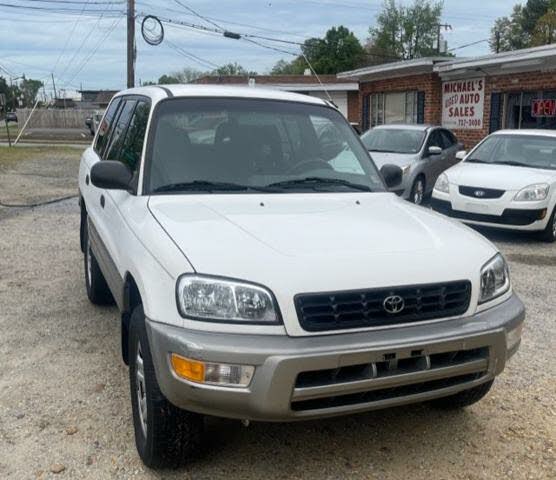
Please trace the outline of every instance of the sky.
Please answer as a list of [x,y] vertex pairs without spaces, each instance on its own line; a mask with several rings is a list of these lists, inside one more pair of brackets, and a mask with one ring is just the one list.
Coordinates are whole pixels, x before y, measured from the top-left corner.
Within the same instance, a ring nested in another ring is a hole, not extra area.
[[[75,96],[76,89],[121,89],[126,87],[126,0],[0,0],[0,75],[16,77],[23,75],[43,80],[47,95],[52,92],[52,72],[58,91],[62,90],[67,97]],[[331,26],[347,26],[364,43],[382,5],[381,0],[136,0],[139,21],[146,15],[157,15],[162,19],[188,22],[216,29],[212,22],[229,30],[299,42],[311,37],[322,37]],[[164,40],[158,47],[147,44],[141,36],[141,27],[137,27],[136,82],[157,80],[161,75],[188,67],[205,71],[230,62],[237,62],[249,70],[267,74],[279,59],[291,60],[293,56],[265,48],[243,40],[235,40],[166,23]],[[495,18],[510,14],[516,0],[445,0],[442,21],[452,26],[452,30],[444,33],[450,49],[488,38]],[[453,51],[459,56],[472,56],[490,53],[488,43],[482,43]],[[295,53],[299,52],[298,46],[259,41]],[[34,9],[9,8],[7,4],[38,8]],[[186,5],[205,18],[197,17],[181,5]],[[400,0],[402,4],[412,3],[408,0]]]

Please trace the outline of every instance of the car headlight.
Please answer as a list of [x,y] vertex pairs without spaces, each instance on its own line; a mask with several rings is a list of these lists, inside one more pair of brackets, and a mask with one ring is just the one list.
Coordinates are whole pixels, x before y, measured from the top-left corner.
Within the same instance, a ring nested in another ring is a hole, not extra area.
[[502,295],[508,291],[510,287],[510,281],[509,270],[506,262],[501,254],[498,254],[484,265],[481,270],[480,291],[479,304],[485,303]]
[[542,184],[536,184],[530,185],[524,188],[515,195],[514,199],[516,201],[541,201],[547,198],[550,186],[544,183]]
[[443,172],[438,178],[433,189],[439,192],[445,193],[449,193],[449,181],[447,175]]
[[276,302],[271,292],[264,287],[240,281],[215,277],[191,274],[185,274],[178,279],[176,287],[177,304],[181,315],[187,318],[209,321],[215,321],[235,323],[274,324],[281,322]]

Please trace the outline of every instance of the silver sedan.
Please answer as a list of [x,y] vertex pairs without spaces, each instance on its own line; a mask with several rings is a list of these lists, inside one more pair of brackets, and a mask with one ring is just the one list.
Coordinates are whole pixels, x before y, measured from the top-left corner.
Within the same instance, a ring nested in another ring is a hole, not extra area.
[[447,169],[457,163],[462,156],[457,153],[463,150],[463,146],[451,131],[443,128],[427,125],[396,125],[380,125],[363,134],[361,138],[379,169],[386,164],[393,164],[399,166],[403,172],[403,179],[401,184],[394,189],[395,193],[416,204],[421,204],[426,196],[431,194],[435,183],[439,175]]

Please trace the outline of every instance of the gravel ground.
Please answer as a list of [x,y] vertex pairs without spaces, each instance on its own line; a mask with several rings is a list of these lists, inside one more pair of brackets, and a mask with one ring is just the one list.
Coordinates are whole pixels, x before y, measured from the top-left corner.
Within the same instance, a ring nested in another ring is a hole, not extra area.
[[[247,429],[236,422],[211,418],[207,429],[207,454],[182,470],[158,473],[146,470],[136,455],[132,430],[127,371],[120,358],[119,325],[116,308],[94,308],[85,298],[82,259],[78,244],[78,210],[75,199],[32,209],[0,208],[0,413],[0,479],[58,478],[263,479],[305,478],[324,479],[556,479],[556,281],[556,247],[531,240],[528,236],[483,232],[501,248],[510,261],[515,287],[529,310],[523,345],[495,384],[495,388],[482,402],[462,412],[441,412],[419,405],[323,421],[291,424],[253,424]],[[76,193],[77,153],[30,152],[25,159],[7,163],[0,152],[0,201],[32,201]]]

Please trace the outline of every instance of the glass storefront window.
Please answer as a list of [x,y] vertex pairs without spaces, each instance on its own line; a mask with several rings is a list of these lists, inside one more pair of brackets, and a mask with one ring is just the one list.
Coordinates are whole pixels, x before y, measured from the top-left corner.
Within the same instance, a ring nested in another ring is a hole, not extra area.
[[418,97],[418,92],[414,91],[404,92],[380,93],[371,95],[371,100],[370,123],[371,127],[384,124],[399,123],[404,123],[413,124],[417,123],[418,107],[417,109]]
[[536,129],[556,129],[556,117],[551,114],[541,114],[539,115],[534,112],[533,105],[536,101],[551,99],[556,99],[556,92],[527,92],[511,93],[505,94],[505,105],[504,128],[511,129]]

